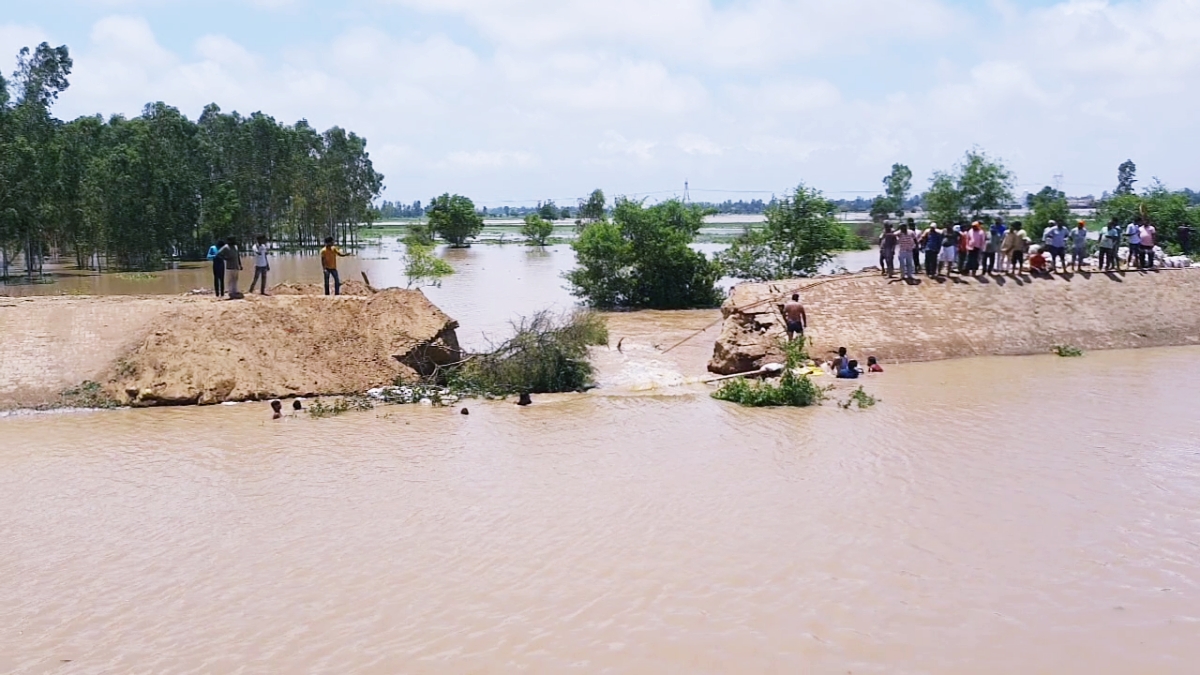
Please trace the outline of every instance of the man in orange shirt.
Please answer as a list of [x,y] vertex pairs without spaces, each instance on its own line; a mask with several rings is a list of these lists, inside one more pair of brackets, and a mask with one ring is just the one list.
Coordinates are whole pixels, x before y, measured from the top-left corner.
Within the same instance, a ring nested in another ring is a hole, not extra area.
[[325,295],[330,295],[330,278],[332,277],[334,281],[334,295],[340,295],[340,279],[337,267],[337,258],[349,255],[340,251],[334,244],[334,239],[328,236],[325,240],[325,245],[321,250],[320,255],[323,269],[324,281],[324,289]]

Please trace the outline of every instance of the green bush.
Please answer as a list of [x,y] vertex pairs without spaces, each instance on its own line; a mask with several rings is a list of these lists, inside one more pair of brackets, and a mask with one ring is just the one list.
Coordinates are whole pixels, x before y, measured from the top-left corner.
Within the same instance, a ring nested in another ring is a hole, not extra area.
[[705,212],[698,207],[673,200],[647,208],[639,201],[618,198],[611,222],[601,220],[587,225],[572,246],[577,254],[578,267],[566,274],[572,293],[594,307],[616,307],[674,309],[717,306],[723,297],[715,285],[720,276],[719,267],[705,256],[689,247],[701,227]]
[[1056,345],[1051,349],[1055,354],[1061,357],[1079,357],[1083,355],[1083,351],[1077,347],[1069,345]]
[[445,373],[445,379],[451,390],[465,394],[498,396],[523,393],[547,393],[580,391],[590,387],[593,370],[588,357],[588,346],[608,344],[608,333],[605,319],[599,314],[583,311],[561,316],[544,311],[513,324],[514,335],[485,353],[475,354]]
[[308,414],[315,418],[322,418],[336,416],[351,411],[364,411],[374,409],[374,403],[363,395],[337,398],[328,403],[320,399],[311,403],[307,409]]
[[818,404],[824,397],[824,390],[817,386],[806,376],[797,376],[788,368],[780,378],[777,385],[766,381],[751,381],[741,378],[730,381],[711,394],[714,398],[750,407],[771,407],[782,406],[805,407]]
[[740,378],[728,381],[712,394],[713,398],[736,403],[749,407],[775,407],[780,406],[805,407],[818,404],[824,399],[825,390],[813,383],[809,377],[795,374],[793,370],[801,366],[807,358],[803,345],[803,339],[782,344],[786,357],[785,369],[777,384],[766,381],[750,381],[745,378]]
[[522,234],[530,245],[545,246],[549,238],[553,233],[553,223],[535,214],[529,214],[524,219],[524,224],[521,230]]

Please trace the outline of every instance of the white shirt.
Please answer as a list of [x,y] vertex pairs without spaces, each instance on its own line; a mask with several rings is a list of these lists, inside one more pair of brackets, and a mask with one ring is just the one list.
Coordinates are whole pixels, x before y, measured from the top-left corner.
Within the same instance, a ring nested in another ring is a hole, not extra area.
[[1130,244],[1139,245],[1141,240],[1139,230],[1137,225],[1133,223],[1127,224],[1126,233]]
[[268,267],[267,256],[267,246],[262,244],[255,244],[253,250],[255,257],[255,267]]

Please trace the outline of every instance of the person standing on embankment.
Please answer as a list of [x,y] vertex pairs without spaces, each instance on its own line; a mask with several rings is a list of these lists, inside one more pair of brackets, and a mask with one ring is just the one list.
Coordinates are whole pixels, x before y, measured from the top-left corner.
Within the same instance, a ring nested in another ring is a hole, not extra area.
[[924,247],[925,259],[925,267],[926,275],[931,278],[936,277],[938,270],[938,257],[941,247],[943,235],[936,222],[931,222],[928,227],[920,236],[918,243]]
[[212,262],[212,270],[215,296],[219,299],[224,295],[225,283],[224,284],[225,268],[225,260],[220,256],[220,252],[226,243],[224,240],[218,240],[215,245],[211,246],[207,255],[207,259]]
[[224,261],[226,281],[225,285],[228,292],[228,298],[232,300],[244,297],[239,290],[238,285],[239,276],[242,266],[240,255],[235,238],[231,237],[221,249],[218,254]]
[[902,223],[896,237],[899,254],[899,258],[901,278],[907,281],[911,281],[915,279],[916,272],[914,258],[914,252],[917,246],[914,234],[911,232],[907,223]]
[[885,223],[883,232],[880,236],[878,243],[880,247],[879,251],[881,272],[884,276],[891,277],[894,273],[894,266],[897,237],[890,223]]
[[249,292],[253,294],[256,284],[261,283],[260,291],[261,295],[267,295],[267,274],[269,269],[267,239],[265,235],[257,235],[256,242],[252,249],[255,260],[255,270],[252,282],[249,288]]
[[324,283],[324,292],[326,296],[330,295],[330,282],[331,276],[334,281],[334,295],[340,295],[340,288],[341,284],[337,264],[337,257],[345,257],[349,255],[340,251],[334,244],[334,239],[331,237],[326,237],[325,244],[320,253],[323,271]]
[[791,300],[786,303],[782,306],[781,311],[784,317],[788,336],[788,341],[791,342],[797,334],[803,338],[805,329],[807,325],[807,318],[805,309],[803,305],[800,301],[799,294],[798,293],[791,295]]

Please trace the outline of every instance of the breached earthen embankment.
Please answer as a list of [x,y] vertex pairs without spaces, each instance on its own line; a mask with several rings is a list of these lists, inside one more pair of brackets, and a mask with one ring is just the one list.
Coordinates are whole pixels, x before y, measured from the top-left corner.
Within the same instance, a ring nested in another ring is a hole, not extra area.
[[281,295],[271,297],[249,296],[243,301],[219,301],[211,297],[144,296],[0,298],[0,407],[24,407],[54,404],[63,390],[86,381],[97,381],[109,397],[121,403],[136,405],[202,404],[281,397],[354,393],[402,379],[412,380],[435,363],[447,363],[460,358],[454,322],[418,291],[394,289],[363,296]]
[[1017,355],[1046,353],[1056,345],[1071,345],[1087,350],[1200,344],[1200,269],[1172,269],[1153,272],[1095,273],[1043,276],[956,278],[939,281],[922,277],[913,285],[871,273],[737,285],[723,307],[724,321],[708,370],[724,375],[747,371],[783,358],[778,346],[785,333],[778,305],[798,291],[809,315],[809,354],[821,357],[844,345],[855,356],[874,355],[887,362],[922,361],[984,355]]

